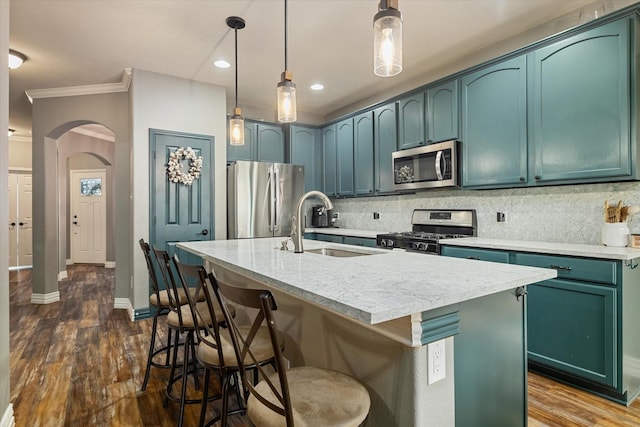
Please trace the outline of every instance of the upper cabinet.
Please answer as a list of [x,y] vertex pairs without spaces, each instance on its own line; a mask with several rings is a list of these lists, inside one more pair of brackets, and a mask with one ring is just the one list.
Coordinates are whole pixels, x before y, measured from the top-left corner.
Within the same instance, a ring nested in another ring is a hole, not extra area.
[[236,160],[263,161],[276,162],[285,162],[285,141],[283,129],[281,125],[245,120],[245,144],[241,146],[231,146],[227,140],[227,161],[232,162]]
[[365,195],[374,193],[374,158],[373,113],[369,111],[356,116],[353,120],[354,132],[354,165],[355,187],[356,195]]
[[398,100],[398,149],[403,150],[427,144],[425,126],[425,110],[424,93],[417,94]]
[[427,134],[429,143],[435,143],[455,139],[459,137],[459,125],[458,84],[458,80],[453,80],[428,89],[426,93],[427,103]]
[[480,186],[525,183],[527,175],[527,143],[526,66],[526,56],[520,56],[465,76],[461,79],[462,95],[462,137],[463,165],[462,182],[463,186]]
[[322,148],[323,158],[322,187],[325,194],[331,197],[337,195],[337,142],[336,125],[332,124],[321,129]]
[[392,160],[392,153],[398,150],[397,137],[397,117],[396,102],[376,108],[373,112],[374,124],[375,175],[375,193],[388,193],[394,191],[393,184],[394,182]]
[[320,130],[316,128],[297,124],[292,124],[289,128],[289,134],[290,164],[304,165],[305,187],[305,192],[313,190],[322,190],[322,182],[321,157],[322,153],[320,139]]
[[629,176],[632,170],[630,132],[630,83],[635,75],[630,75],[630,20],[622,19],[591,30],[529,53],[529,95],[530,117],[529,125],[531,166],[535,182],[559,181]]
[[351,118],[341,121],[336,124],[336,141],[337,163],[337,194],[340,196],[352,196],[355,194],[354,171],[354,138],[353,119]]

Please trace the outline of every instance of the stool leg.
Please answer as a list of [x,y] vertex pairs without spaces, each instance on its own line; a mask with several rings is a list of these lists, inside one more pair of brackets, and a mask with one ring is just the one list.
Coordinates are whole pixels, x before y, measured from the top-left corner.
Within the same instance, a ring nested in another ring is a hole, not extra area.
[[168,380],[167,387],[165,394],[165,398],[163,402],[163,407],[167,407],[169,400],[169,396],[171,396],[171,391],[174,380],[175,370],[177,363],[177,352],[179,344],[179,335],[178,331],[175,331],[174,340],[174,347],[173,355],[170,372]]
[[146,389],[150,373],[151,364],[153,355],[155,348],[155,342],[157,333],[157,329],[158,317],[159,310],[156,310],[154,317],[152,328],[151,339],[148,357],[145,374],[142,386],[141,391],[145,391]]
[[189,362],[189,347],[193,345],[193,332],[189,330],[185,339],[183,361],[182,388],[180,400],[180,404],[178,426],[179,427],[183,426],[184,411],[186,396],[188,378]]
[[210,370],[207,368],[205,368],[204,384],[203,389],[203,393],[202,404],[199,422],[199,427],[203,427],[205,419],[208,399],[208,393],[210,377]]
[[193,364],[193,373],[194,379],[195,389],[198,390],[200,389],[198,376],[197,369],[197,360],[195,352],[195,337],[192,336],[191,347],[192,358]]
[[168,333],[167,344],[168,342],[166,354],[165,365],[169,366],[170,357],[171,351],[171,347],[170,343],[172,342],[172,329],[170,328],[168,329]]

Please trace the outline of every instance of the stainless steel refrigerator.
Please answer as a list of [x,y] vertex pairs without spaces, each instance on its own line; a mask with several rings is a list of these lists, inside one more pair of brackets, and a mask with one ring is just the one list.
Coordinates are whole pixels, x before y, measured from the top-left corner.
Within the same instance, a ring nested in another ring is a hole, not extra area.
[[298,199],[302,196],[304,189],[304,166],[279,163],[244,161],[236,161],[227,167],[227,192],[228,238],[232,239],[243,238],[253,238],[283,236],[289,236],[292,228],[292,219]]

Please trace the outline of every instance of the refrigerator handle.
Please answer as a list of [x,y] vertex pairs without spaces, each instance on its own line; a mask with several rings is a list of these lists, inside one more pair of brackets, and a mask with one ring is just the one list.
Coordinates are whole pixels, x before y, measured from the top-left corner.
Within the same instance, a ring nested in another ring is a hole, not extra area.
[[279,168],[276,166],[273,167],[274,172],[272,186],[274,194],[273,205],[273,218],[272,222],[274,231],[278,231],[280,227],[278,222],[279,214],[278,210],[280,205],[280,198],[279,185],[280,181],[279,176]]
[[274,170],[273,165],[270,165],[268,169],[268,175],[269,197],[269,231],[274,232],[274,225],[275,221],[274,214],[275,187],[274,178]]

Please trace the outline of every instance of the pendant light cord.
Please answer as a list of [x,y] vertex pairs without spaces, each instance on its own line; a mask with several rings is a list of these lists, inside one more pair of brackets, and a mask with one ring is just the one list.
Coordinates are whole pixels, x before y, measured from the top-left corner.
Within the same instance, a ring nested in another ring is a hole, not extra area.
[[237,26],[235,29],[234,27],[235,35],[235,102],[236,106],[235,104],[236,110],[238,107],[238,47],[237,30],[238,32]]
[[284,66],[285,72],[288,68],[287,67],[288,62],[287,61],[287,30],[288,26],[287,23],[288,22],[287,17],[287,0],[284,0],[284,40],[284,48],[285,46],[284,53],[284,62],[285,68]]

